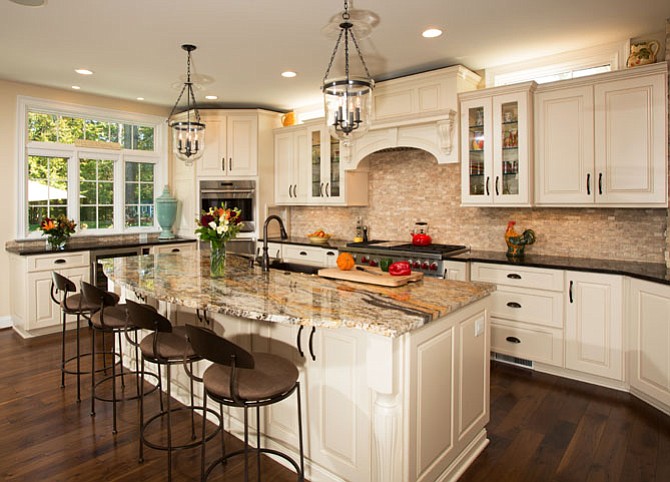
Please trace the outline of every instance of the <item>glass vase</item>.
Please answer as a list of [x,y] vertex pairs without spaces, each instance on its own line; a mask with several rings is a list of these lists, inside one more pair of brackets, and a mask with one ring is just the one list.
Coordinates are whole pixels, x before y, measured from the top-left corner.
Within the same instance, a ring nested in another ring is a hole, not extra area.
[[46,247],[48,251],[57,251],[64,250],[67,241],[67,237],[61,236],[47,236],[46,241]]
[[226,257],[225,242],[221,241],[211,241],[210,244],[211,251],[210,258],[210,278],[222,278],[225,274],[225,263]]

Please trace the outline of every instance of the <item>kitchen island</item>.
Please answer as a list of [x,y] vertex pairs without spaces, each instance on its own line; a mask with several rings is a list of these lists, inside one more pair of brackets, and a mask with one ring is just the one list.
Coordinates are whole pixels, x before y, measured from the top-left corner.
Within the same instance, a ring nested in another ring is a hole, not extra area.
[[[117,259],[105,266],[106,273],[126,298],[156,299],[179,324],[195,309],[200,323],[209,324],[214,330],[253,351],[269,351],[292,359],[300,367],[305,424],[306,475],[309,480],[404,481],[455,480],[488,443],[485,427],[489,418],[489,330],[488,297],[495,287],[488,284],[429,279],[396,288],[386,288],[275,270],[264,272],[244,258],[228,255],[225,278],[210,279],[207,251],[201,253],[165,254]],[[266,409],[261,429],[268,445],[295,454],[298,445],[295,409],[291,399]],[[237,435],[241,432],[241,412],[231,409],[226,418],[226,429]],[[176,385],[186,387],[186,379],[177,377]],[[176,393],[185,398],[184,388]]]

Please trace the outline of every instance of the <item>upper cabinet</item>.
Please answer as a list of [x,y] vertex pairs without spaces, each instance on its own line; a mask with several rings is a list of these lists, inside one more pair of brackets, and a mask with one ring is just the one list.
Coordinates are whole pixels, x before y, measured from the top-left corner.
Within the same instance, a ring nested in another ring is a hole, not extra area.
[[544,206],[667,207],[667,64],[660,63],[574,80],[557,82],[540,86],[535,97],[535,205]]
[[462,205],[474,205],[529,206],[531,202],[530,180],[532,176],[532,93],[536,84],[531,82],[512,86],[489,89],[460,94],[461,130],[461,149]]
[[275,203],[282,205],[368,205],[368,171],[345,171],[341,162],[339,140],[331,137],[324,122],[320,120],[293,127],[275,129]]
[[218,178],[222,176],[253,176],[257,174],[258,145],[258,116],[256,112],[250,113],[225,113],[225,111],[217,111],[213,113],[201,114],[206,127],[206,148],[201,159],[197,163],[197,176],[214,176]]

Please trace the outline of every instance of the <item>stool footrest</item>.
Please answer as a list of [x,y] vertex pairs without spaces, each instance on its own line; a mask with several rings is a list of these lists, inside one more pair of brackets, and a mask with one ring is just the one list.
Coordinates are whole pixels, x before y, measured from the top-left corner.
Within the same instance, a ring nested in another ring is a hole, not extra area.
[[[145,396],[155,392],[158,388],[158,384],[156,384],[148,390],[138,394],[136,389],[134,395],[122,396],[118,396],[118,393],[116,399],[105,397],[96,393],[94,397],[97,400],[107,402],[138,400],[141,396]],[[138,371],[125,371],[123,374],[119,373],[107,376],[95,383],[96,391],[100,385],[111,381],[122,376],[139,376],[140,372]],[[151,372],[145,372],[144,377],[150,376],[151,377],[155,377],[156,381],[158,382],[158,375]],[[141,390],[145,390],[143,386]]]
[[[167,416],[168,411],[162,411],[148,419],[140,429],[140,442],[149,447],[156,450],[178,450],[192,448],[199,446],[214,438],[222,429],[222,421],[220,415],[212,409],[207,408],[207,412],[215,416],[219,422],[213,431],[205,436],[204,441],[201,436],[191,442],[170,447],[166,445],[152,442],[145,437],[145,431],[147,431],[152,423],[159,420],[163,417]],[[191,410],[203,412],[203,406],[185,406],[170,409],[170,413],[173,413],[187,410]],[[202,423],[207,423],[207,417],[202,413]]]

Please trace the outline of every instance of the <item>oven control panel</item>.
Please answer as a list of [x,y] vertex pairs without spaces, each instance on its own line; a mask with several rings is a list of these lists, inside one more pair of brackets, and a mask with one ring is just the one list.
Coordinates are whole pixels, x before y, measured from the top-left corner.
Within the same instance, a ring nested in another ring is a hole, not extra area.
[[390,259],[394,262],[399,261],[408,261],[412,267],[412,271],[423,272],[425,276],[440,277],[444,276],[440,265],[442,264],[440,260],[429,259],[420,257],[411,258],[395,256],[385,256],[360,253],[352,253],[355,260],[356,264],[377,267],[380,265],[380,260],[386,258]]

